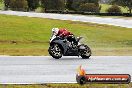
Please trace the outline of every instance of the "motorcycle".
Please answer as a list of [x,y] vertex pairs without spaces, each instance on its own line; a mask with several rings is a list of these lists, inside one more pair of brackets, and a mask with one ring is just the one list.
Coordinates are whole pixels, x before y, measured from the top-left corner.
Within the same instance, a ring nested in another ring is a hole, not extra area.
[[58,59],[59,59],[63,56],[78,56],[79,57],[80,56],[84,59],[88,59],[91,55],[92,54],[91,50],[87,45],[83,44],[82,45],[79,41],[83,38],[82,37],[78,37],[76,38],[73,36],[70,37],[76,39],[77,43],[78,44],[74,44],[74,43],[70,41],[70,42],[66,39],[68,38],[62,38],[53,34],[52,35],[50,39],[50,46],[48,50],[49,53],[53,58]]

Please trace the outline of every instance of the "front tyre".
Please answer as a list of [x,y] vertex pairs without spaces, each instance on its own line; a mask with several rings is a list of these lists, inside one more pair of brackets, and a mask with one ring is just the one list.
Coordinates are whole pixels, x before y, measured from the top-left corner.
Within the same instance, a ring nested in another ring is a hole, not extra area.
[[89,57],[90,57],[92,53],[90,48],[86,45],[84,45],[85,48],[81,54],[81,57],[84,59],[89,59]]
[[48,50],[50,55],[51,55],[53,58],[58,59],[62,57],[62,51],[58,44],[54,44],[50,46]]

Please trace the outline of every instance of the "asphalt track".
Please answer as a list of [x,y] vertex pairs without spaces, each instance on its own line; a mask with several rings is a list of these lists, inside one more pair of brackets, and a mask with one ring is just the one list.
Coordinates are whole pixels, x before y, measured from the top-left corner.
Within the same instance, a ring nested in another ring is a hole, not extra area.
[[81,59],[81,57],[64,57],[58,60],[56,60],[49,56],[0,56],[0,84],[30,84],[39,83],[37,84],[46,83],[76,83],[75,77],[77,72],[77,69],[79,65],[82,65],[88,74],[111,74],[109,73],[116,74],[128,74],[132,75],[132,56],[93,56],[89,59]]
[[46,18],[56,19],[65,20],[79,21],[84,22],[88,22],[102,24],[112,25],[117,26],[129,28],[132,28],[132,20],[128,20],[120,18],[109,18],[95,17],[90,16],[78,15],[63,14],[44,13],[41,13],[27,12],[10,11],[0,11],[0,14],[14,15],[21,16],[35,17]]

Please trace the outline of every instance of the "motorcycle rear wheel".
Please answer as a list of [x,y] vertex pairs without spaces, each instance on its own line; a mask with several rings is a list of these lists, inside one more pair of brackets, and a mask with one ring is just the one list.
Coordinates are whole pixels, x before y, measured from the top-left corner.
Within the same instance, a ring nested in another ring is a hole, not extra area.
[[54,45],[50,46],[48,50],[50,55],[54,58],[56,59],[60,59],[62,56],[62,51],[58,44],[52,44]]

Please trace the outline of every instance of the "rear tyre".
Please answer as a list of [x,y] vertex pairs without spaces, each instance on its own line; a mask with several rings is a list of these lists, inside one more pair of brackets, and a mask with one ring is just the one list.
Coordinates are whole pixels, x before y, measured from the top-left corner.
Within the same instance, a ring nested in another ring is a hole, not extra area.
[[50,55],[54,58],[56,59],[60,59],[62,56],[62,51],[59,45],[58,44],[54,44],[50,46],[48,50]]
[[84,45],[85,49],[81,55],[82,59],[89,59],[89,57],[90,57],[92,53],[90,48],[86,45],[85,46]]

